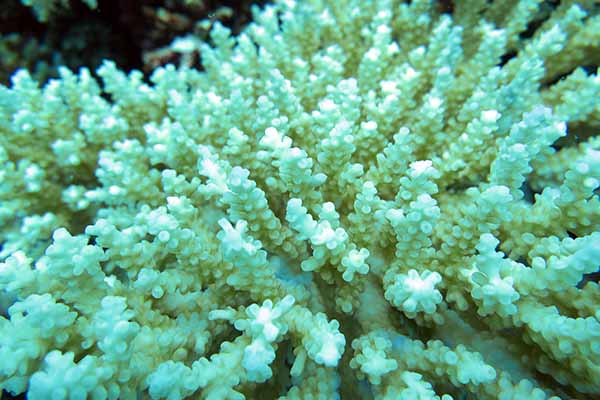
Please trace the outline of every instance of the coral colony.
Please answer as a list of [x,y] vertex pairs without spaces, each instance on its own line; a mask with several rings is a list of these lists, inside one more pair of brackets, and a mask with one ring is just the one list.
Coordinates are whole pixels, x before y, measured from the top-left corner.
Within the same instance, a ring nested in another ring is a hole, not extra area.
[[207,43],[189,42],[201,54],[202,68],[159,66],[146,81],[140,71],[125,73],[109,60],[96,71],[59,69],[60,77],[41,85],[24,70],[16,71],[9,86],[0,86],[0,299],[0,388],[14,395],[25,393],[28,399],[424,399],[591,399],[600,396],[600,288],[590,277],[600,265],[600,135],[600,81],[596,69],[600,47],[600,13],[593,1],[563,1],[554,6],[540,0],[456,0],[450,10],[435,1],[283,0],[254,11],[253,21],[237,36],[216,22]]

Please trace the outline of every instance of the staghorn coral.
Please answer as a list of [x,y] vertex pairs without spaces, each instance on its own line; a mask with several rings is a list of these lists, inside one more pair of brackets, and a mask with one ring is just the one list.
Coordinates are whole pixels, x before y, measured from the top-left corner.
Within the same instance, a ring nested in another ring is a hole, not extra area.
[[[203,69],[157,67],[147,83],[140,72],[124,73],[108,60],[98,69],[99,83],[86,68],[74,73],[65,68],[41,89],[24,69],[13,75],[11,87],[0,87],[0,285],[5,316],[0,318],[0,388],[33,399],[126,399],[143,398],[264,399],[455,399],[591,398],[600,394],[600,290],[586,275],[597,271],[600,257],[599,200],[600,155],[598,137],[600,77],[582,66],[599,55],[600,18],[591,1],[566,1],[549,10],[539,0],[456,1],[451,14],[434,1],[282,1],[255,12],[255,21],[236,37],[216,22],[208,44],[193,42],[202,57]],[[573,128],[593,132],[578,137]]]

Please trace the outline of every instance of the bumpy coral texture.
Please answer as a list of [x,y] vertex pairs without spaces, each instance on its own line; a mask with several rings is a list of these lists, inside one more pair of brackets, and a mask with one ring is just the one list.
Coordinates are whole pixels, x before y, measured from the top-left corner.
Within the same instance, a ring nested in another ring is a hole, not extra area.
[[108,61],[97,71],[99,82],[85,68],[77,73],[62,68],[60,77],[40,87],[24,70],[15,74],[10,87],[0,87],[0,284],[3,315],[0,319],[0,388],[33,399],[359,399],[588,399],[600,395],[600,289],[590,276],[598,270],[600,257],[600,205],[597,191],[600,177],[600,78],[592,68],[600,53],[600,16],[592,1],[563,1],[556,7],[539,0],[455,1],[452,10],[432,1],[284,0],[255,12],[254,22],[236,38],[216,23],[209,44],[199,44],[203,70],[158,68],[147,83],[140,72],[124,73]]

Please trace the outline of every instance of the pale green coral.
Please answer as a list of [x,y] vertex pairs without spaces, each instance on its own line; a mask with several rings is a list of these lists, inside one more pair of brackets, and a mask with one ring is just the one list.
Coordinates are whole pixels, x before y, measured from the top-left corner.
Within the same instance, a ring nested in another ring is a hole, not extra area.
[[[53,13],[58,9],[62,7],[65,8],[69,6],[68,0],[21,0],[21,4],[31,7],[34,11],[36,15],[37,19],[43,22],[47,22]],[[97,0],[82,0],[89,8],[94,9],[98,6]]]
[[[237,38],[217,22],[211,32],[211,45],[199,42],[204,70],[161,66],[146,80],[141,72],[124,73],[108,60],[98,70],[99,81],[85,68],[76,74],[65,68],[42,88],[24,69],[14,74],[11,87],[0,87],[0,305],[0,388],[33,398],[278,399],[551,399],[592,398],[600,394],[600,322],[598,284],[588,281],[600,261],[600,169],[598,76],[581,62],[598,54],[598,11],[591,1],[564,1],[554,9],[541,0],[457,1],[450,15],[434,1],[283,0],[254,11],[254,21]],[[577,128],[593,132],[577,138]]]

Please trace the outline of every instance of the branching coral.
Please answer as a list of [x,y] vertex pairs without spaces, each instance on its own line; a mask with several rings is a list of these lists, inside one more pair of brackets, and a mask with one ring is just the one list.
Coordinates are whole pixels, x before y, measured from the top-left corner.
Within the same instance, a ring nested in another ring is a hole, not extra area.
[[565,1],[553,9],[539,0],[456,1],[450,15],[435,1],[282,1],[255,12],[255,21],[237,37],[217,23],[211,33],[211,44],[199,44],[204,70],[168,67],[155,69],[148,83],[140,72],[124,73],[108,60],[97,72],[100,83],[84,68],[77,74],[65,69],[41,89],[24,69],[14,75],[11,87],[0,87],[0,283],[4,316],[0,318],[0,388],[36,399],[122,399],[149,398],[260,399],[446,399],[455,398],[500,399],[590,398],[600,395],[600,290],[586,275],[597,271],[600,258],[600,145],[594,131],[600,128],[600,77],[584,65],[599,61],[600,19],[592,1]]
[[[36,15],[37,19],[43,22],[47,22],[55,10],[64,7],[68,7],[69,3],[67,0],[21,0],[21,3],[32,8]],[[96,0],[82,0],[86,5],[92,9],[95,9],[98,5]]]

